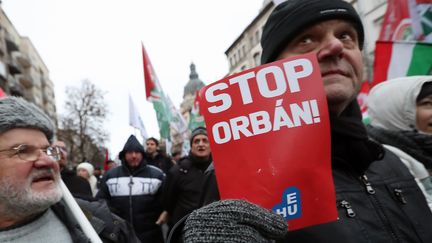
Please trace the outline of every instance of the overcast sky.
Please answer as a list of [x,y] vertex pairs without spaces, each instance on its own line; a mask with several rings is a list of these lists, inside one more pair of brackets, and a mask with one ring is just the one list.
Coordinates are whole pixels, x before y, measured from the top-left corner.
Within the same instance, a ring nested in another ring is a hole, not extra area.
[[111,114],[104,125],[111,135],[108,146],[112,157],[119,152],[130,134],[140,134],[128,125],[128,93],[132,95],[150,136],[159,137],[155,113],[152,104],[145,100],[141,47],[142,40],[164,91],[170,96],[178,108],[183,97],[183,88],[189,79],[189,64],[195,62],[200,79],[206,84],[219,80],[228,72],[228,63],[224,53],[227,49],[259,12],[264,0],[219,0],[215,1],[201,0],[167,0],[163,1],[147,0],[124,0],[120,1],[102,0],[3,0],[2,7],[20,34],[29,37],[50,71],[50,77],[55,86],[56,102],[58,113],[63,113],[66,87],[79,85],[81,80],[88,79],[107,92],[105,97]]

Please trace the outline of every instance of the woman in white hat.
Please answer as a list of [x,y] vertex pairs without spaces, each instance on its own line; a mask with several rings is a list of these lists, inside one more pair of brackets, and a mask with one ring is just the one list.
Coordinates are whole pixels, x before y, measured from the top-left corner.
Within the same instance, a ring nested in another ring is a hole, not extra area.
[[88,180],[91,187],[92,192],[93,196],[95,196],[97,192],[97,180],[95,176],[93,175],[94,171],[94,169],[93,165],[88,162],[82,162],[84,163],[80,163],[77,167],[77,175],[82,177]]

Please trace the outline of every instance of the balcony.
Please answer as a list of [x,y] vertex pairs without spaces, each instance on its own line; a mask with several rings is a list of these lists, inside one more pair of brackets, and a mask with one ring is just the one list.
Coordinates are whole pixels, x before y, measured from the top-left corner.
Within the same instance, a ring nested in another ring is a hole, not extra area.
[[12,53],[13,59],[14,59],[24,68],[29,68],[31,66],[31,62],[30,59],[27,54],[20,52],[17,51]]
[[25,74],[18,74],[14,76],[16,77],[16,78],[19,82],[21,84],[27,89],[30,88],[32,88],[34,84],[33,77],[32,79],[31,75]]
[[5,38],[6,42],[6,46],[9,53],[11,53],[15,51],[19,51],[19,48],[15,42],[8,38]]
[[9,89],[11,95],[14,96],[23,96],[24,94],[24,90],[23,86],[19,83],[17,81],[14,76],[9,75],[8,77]]
[[19,64],[16,60],[12,59],[7,65],[8,65],[9,74],[13,75],[22,73],[21,68]]

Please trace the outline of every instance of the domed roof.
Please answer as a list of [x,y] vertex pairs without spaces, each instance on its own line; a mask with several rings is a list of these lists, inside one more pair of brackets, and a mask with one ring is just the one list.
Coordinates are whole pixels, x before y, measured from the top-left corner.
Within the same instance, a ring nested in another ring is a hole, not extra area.
[[196,91],[200,90],[201,88],[205,86],[205,84],[199,79],[198,74],[196,71],[196,68],[194,63],[191,63],[190,68],[190,72],[191,70],[189,77],[190,79],[184,88],[184,93],[183,98],[184,98],[188,95],[195,95]]

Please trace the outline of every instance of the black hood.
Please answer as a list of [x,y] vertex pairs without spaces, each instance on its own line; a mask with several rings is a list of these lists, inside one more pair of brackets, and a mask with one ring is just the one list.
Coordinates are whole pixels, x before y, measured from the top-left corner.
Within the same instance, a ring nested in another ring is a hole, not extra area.
[[125,160],[125,153],[129,151],[137,151],[142,153],[144,159],[145,155],[145,151],[144,148],[137,139],[134,135],[131,135],[126,142],[123,148],[123,149],[119,154],[119,158],[123,163]]

